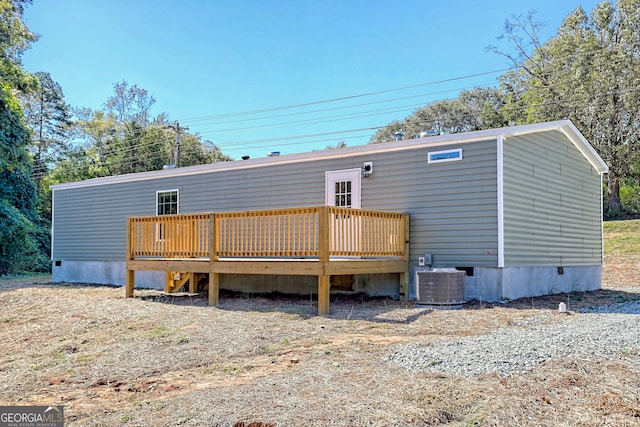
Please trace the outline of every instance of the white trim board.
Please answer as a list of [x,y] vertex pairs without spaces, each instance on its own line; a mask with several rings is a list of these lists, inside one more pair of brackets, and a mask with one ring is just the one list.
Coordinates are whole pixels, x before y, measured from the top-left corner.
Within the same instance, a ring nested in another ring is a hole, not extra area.
[[504,250],[505,243],[504,240],[504,139],[501,134],[497,139],[497,211],[498,230],[497,228],[498,236],[498,267],[503,268],[505,263]]

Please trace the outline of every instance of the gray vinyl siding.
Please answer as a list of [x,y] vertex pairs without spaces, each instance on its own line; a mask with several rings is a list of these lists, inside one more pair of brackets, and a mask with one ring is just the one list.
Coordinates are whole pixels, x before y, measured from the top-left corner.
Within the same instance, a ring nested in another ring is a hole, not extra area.
[[325,205],[325,171],[358,168],[366,161],[374,161],[374,175],[362,181],[362,208],[406,212],[411,215],[411,263],[417,265],[417,257],[427,252],[434,254],[435,266],[497,266],[497,213],[496,140],[458,144],[432,149],[463,148],[463,160],[427,165],[428,146],[388,152],[350,154],[342,158],[312,159],[286,164],[271,163],[239,169],[219,169],[193,175],[165,177],[76,188],[55,189],[54,239],[53,260],[104,261],[122,261],[125,255],[126,217],[131,216],[156,215],[156,191],[179,189],[179,213],[280,208]]
[[[365,159],[374,161],[374,173],[370,179],[363,179],[362,190],[363,208],[406,212],[410,214],[410,264],[417,265],[417,257],[431,252],[436,267],[497,266],[497,183],[496,140],[491,140],[440,147],[383,154]],[[463,160],[427,165],[427,152],[463,148]]]
[[120,261],[125,259],[126,221],[127,216],[147,216],[156,214],[156,191],[177,189],[179,193],[179,213],[279,208],[298,206],[324,205],[324,171],[304,171],[303,163],[226,171],[219,170],[212,173],[171,177],[70,189],[55,190],[54,242],[53,253],[54,260],[68,259],[87,261]]
[[504,147],[504,241],[505,267],[516,266],[547,266],[600,265],[602,260],[601,223],[601,177],[578,150],[560,132],[554,131],[505,139]]
[[[87,261],[91,260],[112,261],[125,260],[126,217],[131,216],[147,216],[156,214],[156,191],[177,189],[179,193],[179,214],[202,212],[268,209],[325,205],[325,165],[312,162],[301,162],[287,165],[274,164],[253,168],[229,170],[222,169],[206,173],[110,184],[73,189],[55,190],[54,246],[53,251],[54,260],[68,259]],[[354,167],[351,159],[329,162],[338,169]]]

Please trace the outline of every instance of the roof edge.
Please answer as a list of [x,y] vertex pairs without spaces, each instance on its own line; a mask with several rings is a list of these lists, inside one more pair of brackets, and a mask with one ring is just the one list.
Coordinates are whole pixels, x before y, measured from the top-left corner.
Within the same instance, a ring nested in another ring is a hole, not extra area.
[[600,173],[606,173],[608,167],[570,120],[557,121],[484,130],[463,133],[431,136],[421,138],[375,144],[367,144],[350,147],[291,154],[274,157],[270,157],[206,164],[167,170],[160,170],[96,178],[87,180],[55,184],[51,185],[51,190],[57,190],[106,185],[125,182],[131,182],[207,173],[219,170],[229,170],[251,168],[302,162],[320,159],[328,159],[350,155],[371,154],[404,150],[422,146],[427,147],[435,147],[454,144],[463,144],[488,139],[492,139],[502,136],[506,137],[553,130],[561,130]]
[[561,128],[561,130],[574,144],[583,155],[584,157],[588,159],[594,168],[601,174],[608,173],[609,168],[605,161],[600,156],[593,147],[571,121],[566,120]]

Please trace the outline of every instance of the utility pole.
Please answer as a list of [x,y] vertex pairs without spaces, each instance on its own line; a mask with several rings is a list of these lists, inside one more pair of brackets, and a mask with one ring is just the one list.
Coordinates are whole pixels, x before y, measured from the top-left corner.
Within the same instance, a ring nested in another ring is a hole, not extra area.
[[178,169],[180,166],[180,159],[181,147],[182,135],[182,131],[190,129],[187,127],[182,127],[180,126],[178,121],[176,121],[174,125],[169,125],[166,127],[173,129],[176,133],[176,161],[175,165]]

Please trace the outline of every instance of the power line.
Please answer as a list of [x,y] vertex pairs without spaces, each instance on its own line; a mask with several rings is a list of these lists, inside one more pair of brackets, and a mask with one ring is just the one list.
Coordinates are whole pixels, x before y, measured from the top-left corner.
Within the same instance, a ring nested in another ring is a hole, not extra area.
[[[275,118],[295,115],[312,114],[318,112],[350,108],[367,105],[376,104],[442,93],[446,91],[433,92],[429,94],[414,95],[386,100],[320,109],[276,115],[257,117],[246,117],[257,113],[297,108],[307,106],[334,102],[392,92],[400,91],[424,86],[433,85],[480,76],[503,72],[520,68],[516,66],[445,79],[396,88],[316,101],[243,112],[199,117],[182,120],[189,122],[204,122],[214,124],[216,120],[222,118],[245,117],[241,119],[229,120],[217,123],[243,122],[257,120],[267,120]],[[322,123],[334,120],[344,120],[350,117],[358,118],[381,114],[387,110],[369,110],[367,116],[357,112],[347,114],[343,116],[331,116],[324,118],[306,119],[299,123]],[[586,52],[576,52],[563,57],[568,60],[573,60],[582,56],[586,56],[605,49],[604,47]],[[231,131],[236,133],[253,127],[241,127],[236,129],[213,132],[207,132],[207,135],[213,135],[216,139],[223,140],[215,136],[222,132],[227,133]],[[261,128],[273,128],[294,126],[296,122],[292,121],[285,124],[269,124]],[[397,112],[403,111],[397,107]],[[132,142],[137,138],[130,138]],[[361,115],[355,117],[356,113]],[[201,127],[202,123],[196,125]]]
[[[301,139],[315,138],[319,137],[339,135],[343,135],[356,132],[376,130],[385,127],[386,125],[372,127],[308,134],[277,137],[230,142],[224,146],[233,147],[230,151],[235,151],[233,148],[243,147],[260,148],[267,148],[270,146],[264,145],[258,145],[271,142],[278,141],[280,146],[286,146],[297,145],[303,143],[315,143],[320,142],[335,141],[337,138],[329,138],[315,139],[302,142]],[[575,97],[561,102],[557,100],[536,104],[535,108],[557,105],[562,105],[582,101],[582,105],[576,106],[576,109],[584,109],[592,107],[585,102],[589,102],[589,97],[583,96],[581,97]],[[130,164],[139,159],[137,155],[118,159],[118,163],[122,166]],[[444,117],[427,120],[422,120],[417,123],[425,124],[432,123],[436,121],[442,121]],[[624,91],[617,91],[616,94],[627,94],[636,92],[640,92],[640,88]],[[511,107],[508,111],[515,111],[528,109],[532,106],[524,106],[520,107]],[[361,135],[349,136],[342,136],[338,139],[351,139],[366,136],[366,134]],[[147,160],[153,159],[164,156],[164,153],[158,153],[154,156],[149,156],[148,152]],[[459,118],[462,116],[447,116],[447,119],[454,119]],[[613,95],[612,91],[601,95]],[[282,141],[297,141],[286,143]]]
[[[250,121],[266,120],[270,119],[311,114],[313,113],[333,111],[371,105],[381,104],[410,99],[430,96],[453,92],[458,92],[474,88],[487,87],[495,86],[496,83],[486,83],[488,84],[478,85],[471,87],[467,87],[451,89],[420,94],[371,102],[321,109],[292,113],[277,115],[234,120],[219,122],[215,122],[209,123],[213,125],[233,123],[242,123]],[[342,115],[332,116],[327,116],[319,119],[328,119],[346,117],[350,117],[365,113],[382,113],[390,111],[390,109],[402,109],[411,108],[425,104],[421,103],[402,106],[391,107],[374,110],[370,110],[363,112],[355,112]],[[319,118],[312,118],[310,119],[303,119],[298,121],[286,122],[284,124],[312,123]],[[250,129],[257,127],[263,128],[264,124],[251,127],[246,127],[231,129],[234,130]],[[226,130],[218,130],[218,132],[225,132]],[[278,126],[278,124],[274,124],[269,126]]]
[[504,72],[520,67],[511,67],[455,77],[397,88],[389,89],[328,99],[297,104],[240,112],[222,114],[216,115],[182,119],[183,122],[191,123],[195,121],[209,120],[223,118],[251,115],[275,111],[298,108],[303,107],[341,101],[393,92],[440,84],[477,77]]
[[[368,117],[386,112],[390,112],[390,109],[381,109],[379,110],[369,110],[367,115],[360,112],[349,113],[342,116],[330,116],[323,119],[321,118],[306,119],[298,122],[292,121],[285,124],[279,123],[274,123],[264,126],[242,127],[231,129],[227,129],[215,132],[207,132],[206,135],[212,135],[215,139],[224,140],[217,136],[222,132],[227,133],[232,132],[236,133],[258,127],[263,128],[271,128],[288,127],[296,125],[296,123],[309,123],[313,124],[336,120],[344,120],[348,118]],[[266,109],[240,113],[236,114],[245,115],[250,114],[260,111],[271,111],[330,102],[337,100],[349,99],[376,94],[403,90],[411,88],[451,81],[458,80],[470,77],[495,73],[518,68],[519,67],[509,67],[509,68],[447,79],[398,88],[372,92],[368,93],[306,103],[280,107],[275,107]],[[421,94],[405,97],[393,98],[388,100],[376,101],[369,103],[364,103],[320,109],[277,115],[257,117],[244,117],[243,119],[229,120],[217,123],[243,122],[257,120],[265,120],[273,118],[306,114],[311,114],[315,112],[330,111],[338,109],[353,108],[359,106],[391,102],[402,99],[412,98],[430,95],[428,94]],[[210,118],[221,117],[230,117],[237,113],[231,113],[217,116],[208,116],[192,120],[199,120],[203,121]],[[566,55],[568,59],[577,57],[583,55],[590,55],[594,51]],[[431,94],[443,93],[448,91],[431,92]],[[397,112],[404,111],[399,107],[395,107]],[[406,108],[412,107],[407,104]]]
[[[355,132],[377,130],[386,126],[386,125],[363,128],[327,132],[285,136],[237,141],[228,141],[223,145],[218,144],[219,147],[223,147],[227,152],[232,148],[246,147],[247,148],[266,148],[267,146],[258,144],[263,144],[271,142],[279,142],[279,146],[286,146],[328,141],[336,139],[323,139],[307,140],[310,138],[314,138],[332,135],[343,135],[338,139],[351,139],[356,137],[346,136],[346,134]],[[588,101],[588,97],[575,97],[562,102],[552,101],[536,105],[537,108],[554,105],[560,105],[572,102],[583,101]],[[441,121],[445,118],[436,118],[428,121],[423,120],[417,122],[425,125],[437,121]],[[130,146],[129,148],[135,147],[140,148],[153,144],[159,141],[150,141],[152,142]],[[619,94],[625,94],[639,92],[640,88],[632,90],[615,92]],[[516,111],[524,109],[531,108],[531,106],[526,106],[522,107],[512,107],[508,109],[511,111]],[[121,158],[120,160],[125,161],[129,160],[133,161],[137,158],[134,156],[131,158]],[[446,116],[450,121],[458,116]],[[588,105],[584,105],[577,108],[588,108]],[[290,141],[297,140],[296,142],[284,143],[284,141]],[[366,136],[366,134],[356,136],[361,137]],[[613,93],[605,93],[604,95],[610,95]]]
[[[462,79],[519,69],[522,67],[513,66],[508,68],[469,75],[397,88],[310,102],[243,112],[199,117],[183,120],[198,125],[246,122],[258,120],[267,120],[276,118],[311,114],[342,109],[361,107],[367,105],[377,104],[429,95],[425,94],[394,98],[390,100],[378,101],[304,111],[258,117],[251,117],[263,113],[304,107],[327,103],[336,102],[398,91],[406,90],[424,86],[444,83]],[[272,124],[263,127],[278,128],[295,126],[297,124],[313,124],[338,121],[352,118],[367,117],[392,111],[397,112],[410,107],[408,104],[404,106],[353,112],[342,115],[333,115]],[[380,129],[386,125],[340,131],[309,133],[298,135],[257,139],[248,139],[236,141],[224,141],[226,146],[238,147],[243,146],[257,148],[262,148],[259,144],[277,141],[289,141],[295,139],[306,139],[334,135],[347,135],[345,133]],[[575,59],[585,55],[592,55],[603,48],[586,52],[582,52],[566,55],[567,60]],[[258,126],[247,126],[222,130],[215,133],[226,132],[238,132],[251,129]],[[153,144],[153,142],[142,142],[141,136],[136,138],[129,138],[130,141],[140,141],[130,147],[142,147]],[[302,141],[290,143],[283,143],[278,145],[295,145],[299,144],[326,141],[325,139],[310,141]],[[559,100],[542,105],[562,104]],[[355,138],[354,136],[348,136],[339,139],[346,139]],[[609,64],[621,61],[616,59],[607,63]],[[631,93],[637,90],[631,90],[621,93]],[[447,91],[432,92],[432,94],[443,93]],[[532,108],[528,107],[517,107],[513,109]],[[563,102],[571,102],[570,99]],[[578,108],[586,108],[584,105]],[[196,137],[202,136],[196,133]],[[586,102],[586,98],[581,98]],[[572,70],[563,70],[569,72]],[[572,98],[576,100],[580,98]]]
[[[251,146],[256,143],[260,143],[298,139],[310,138],[318,136],[333,135],[344,133],[356,132],[366,130],[377,130],[386,127],[386,123],[385,125],[363,128],[321,133],[268,138],[229,142],[230,146],[242,146],[247,145]],[[576,97],[562,101],[556,100],[538,104],[534,107],[536,108],[557,105],[564,105],[581,101],[584,103],[589,101],[589,97],[584,96],[582,97]],[[419,124],[427,124],[439,121],[444,121],[445,117],[441,117],[428,120],[418,120],[413,123]],[[513,112],[529,109],[533,106],[511,107],[506,110]],[[640,93],[640,87],[632,90],[614,92],[618,94]],[[449,115],[446,119],[452,120],[463,118],[463,115]],[[590,105],[575,106],[579,109],[585,109],[590,107]],[[601,95],[611,95],[615,93],[605,93]],[[309,143],[308,140],[303,143]]]
[[[207,131],[203,133],[197,133],[196,136],[204,136],[209,135],[218,140],[225,141],[217,135],[224,133],[237,133],[247,130],[261,128],[261,129],[272,128],[292,127],[298,125],[323,123],[354,118],[370,117],[391,112],[397,112],[408,111],[425,104],[421,103],[415,104],[349,113],[342,115],[326,116],[282,123],[273,123],[266,125],[247,126],[230,129],[226,129],[214,131]],[[272,116],[248,118],[244,119],[229,121],[230,123],[271,119],[271,118],[284,117],[343,109],[348,108],[385,103],[396,101],[440,94],[451,92],[457,92],[472,88],[470,87],[459,88],[389,99],[385,100],[323,109]],[[129,133],[126,137],[128,143],[139,141],[147,137],[146,135],[132,136]],[[130,145],[133,147],[142,147],[155,144],[151,141]],[[473,87],[488,87],[494,84],[484,84]],[[170,128],[166,124],[163,128]]]

